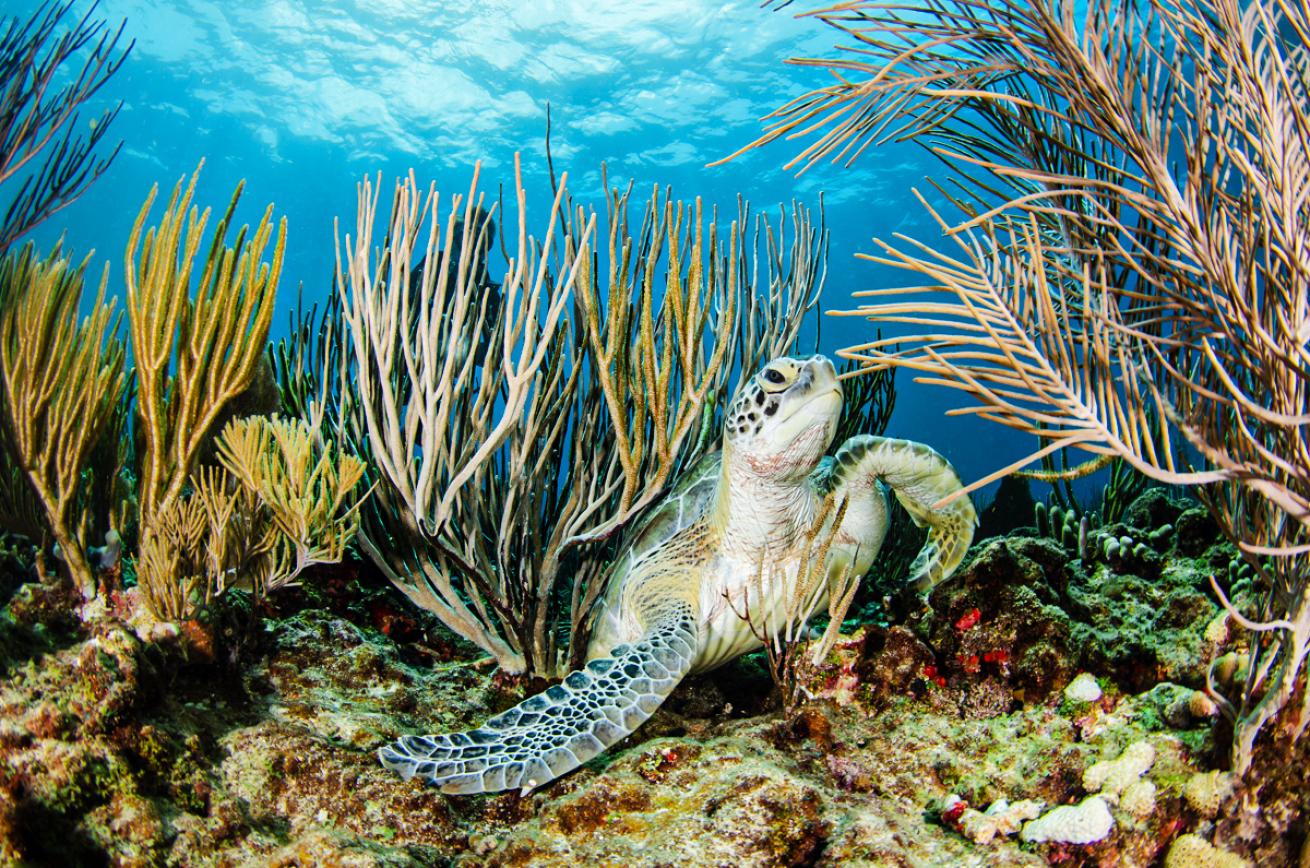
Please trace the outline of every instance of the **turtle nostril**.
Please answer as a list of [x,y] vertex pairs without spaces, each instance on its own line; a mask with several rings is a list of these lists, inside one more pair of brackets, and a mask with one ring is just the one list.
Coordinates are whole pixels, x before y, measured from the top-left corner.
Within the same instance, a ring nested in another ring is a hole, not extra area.
[[827,375],[832,376],[836,375],[836,369],[832,362],[825,356],[820,354],[816,354],[810,358],[806,367],[807,372],[813,377],[817,377],[820,370],[825,371]]

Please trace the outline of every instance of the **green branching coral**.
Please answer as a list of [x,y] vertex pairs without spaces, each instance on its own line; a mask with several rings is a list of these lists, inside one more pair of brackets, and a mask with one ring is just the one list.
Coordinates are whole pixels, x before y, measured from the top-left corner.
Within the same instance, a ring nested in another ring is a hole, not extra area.
[[[49,535],[59,547],[76,586],[86,599],[96,595],[95,575],[86,555],[85,529],[88,522],[84,476],[91,453],[104,438],[118,439],[116,422],[125,384],[123,344],[115,337],[118,322],[113,303],[104,303],[107,269],[89,316],[79,322],[85,264],[74,267],[56,251],[42,261],[28,244],[20,253],[7,255],[0,265],[0,399],[6,456],[18,463],[19,476],[34,499]],[[11,477],[6,487],[16,488],[20,481]]]
[[345,359],[341,337],[343,332],[341,300],[339,294],[332,292],[322,307],[315,303],[307,309],[299,297],[296,309],[291,315],[288,336],[267,347],[266,355],[276,383],[283,413],[291,417],[309,420],[329,418],[338,418],[342,394],[341,368]]
[[339,562],[358,529],[360,498],[353,495],[364,472],[364,462],[334,447],[330,440],[319,444],[318,431],[303,421],[264,417],[251,417],[230,422],[218,438],[219,460],[245,488],[258,497],[277,532],[274,566],[256,591],[259,595],[293,583],[304,569],[314,563]]
[[841,443],[858,434],[882,435],[889,424],[896,400],[895,370],[891,368],[881,369],[856,377],[850,375],[860,368],[854,363],[847,361],[842,364],[844,403],[833,442]]
[[[199,168],[185,188],[179,180],[158,225],[142,232],[158,189],[153,188],[137,218],[126,251],[127,300],[136,373],[137,419],[142,445],[138,492],[142,527],[146,527],[183,492],[196,457],[226,405],[249,386],[266,344],[284,252],[286,221],[282,219],[269,263],[261,260],[273,234],[271,204],[249,239],[247,226],[239,230],[233,247],[224,243],[243,186],[239,184],[215,231],[204,259],[196,261],[211,211],[199,212],[191,203]],[[194,297],[190,290],[192,270],[199,266],[199,281]]]
[[1117,458],[1109,464],[1110,477],[1102,491],[1100,511],[1103,520],[1108,524],[1122,519],[1127,509],[1147,488],[1150,482],[1148,477],[1135,469],[1126,461]]

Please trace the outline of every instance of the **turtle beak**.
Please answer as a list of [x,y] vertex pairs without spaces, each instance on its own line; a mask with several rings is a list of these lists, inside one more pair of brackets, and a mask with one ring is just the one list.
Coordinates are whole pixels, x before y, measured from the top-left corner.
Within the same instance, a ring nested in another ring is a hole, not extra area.
[[837,421],[840,415],[843,402],[843,391],[832,362],[822,355],[816,355],[803,362],[793,389],[797,399],[796,407],[791,414],[805,420],[808,425],[822,423],[825,428],[825,445],[835,431]]

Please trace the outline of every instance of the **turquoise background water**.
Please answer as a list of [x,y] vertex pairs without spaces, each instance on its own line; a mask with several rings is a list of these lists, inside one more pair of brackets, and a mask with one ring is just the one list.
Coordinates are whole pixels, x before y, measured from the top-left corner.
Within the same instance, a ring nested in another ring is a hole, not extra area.
[[[60,237],[79,256],[91,249],[111,264],[110,288],[121,292],[123,252],[132,223],[151,184],[167,188],[206,158],[196,201],[222,209],[239,178],[248,181],[239,217],[254,222],[270,200],[290,224],[275,333],[283,333],[299,286],[308,301],[327,296],[334,257],[334,217],[353,227],[357,181],[381,170],[385,189],[411,167],[422,184],[434,179],[443,192],[465,192],[475,160],[482,160],[484,189],[512,185],[513,154],[520,151],[529,188],[529,225],[543,226],[550,202],[544,143],[547,102],[552,106],[554,162],[577,198],[603,204],[599,166],[606,161],[611,183],[670,184],[676,197],[702,199],[731,217],[740,193],[761,210],[795,198],[814,207],[823,193],[832,240],[823,309],[849,308],[851,291],[906,283],[909,276],[856,259],[855,252],[875,250],[870,238],[902,233],[933,243],[941,233],[910,193],[943,165],[914,144],[868,151],[854,168],[822,164],[799,177],[781,167],[803,145],[781,142],[720,167],[706,167],[761,134],[763,114],[831,79],[823,71],[785,64],[790,56],[832,56],[840,34],[819,22],[737,0],[574,0],[570,2],[307,2],[102,0],[96,11],[135,42],[130,58],[78,121],[86,125],[97,107],[124,102],[109,139],[125,143],[112,168],[86,195],[31,235],[43,249]],[[994,425],[941,415],[955,398],[945,390],[917,385],[901,374],[897,410],[888,433],[928,441],[955,462],[968,481],[1006,464],[1032,449],[1032,443]],[[872,336],[863,320],[824,318],[821,349],[828,353]],[[4,14],[26,17],[38,4],[24,0],[5,3]]]

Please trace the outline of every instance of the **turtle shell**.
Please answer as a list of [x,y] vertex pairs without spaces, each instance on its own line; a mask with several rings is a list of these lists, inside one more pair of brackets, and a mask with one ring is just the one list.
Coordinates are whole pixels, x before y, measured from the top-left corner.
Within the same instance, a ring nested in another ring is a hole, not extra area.
[[703,457],[681,475],[665,495],[631,529],[607,577],[602,600],[593,612],[596,619],[592,640],[591,656],[607,653],[613,641],[628,641],[618,638],[622,632],[621,602],[627,579],[634,566],[659,554],[675,536],[702,520],[711,508],[720,478],[721,453],[716,451]]
[[660,501],[641,519],[623,545],[618,567],[615,571],[615,579],[633,562],[644,559],[679,532],[702,518],[710,507],[720,479],[721,453],[717,450],[704,456],[680,477]]

